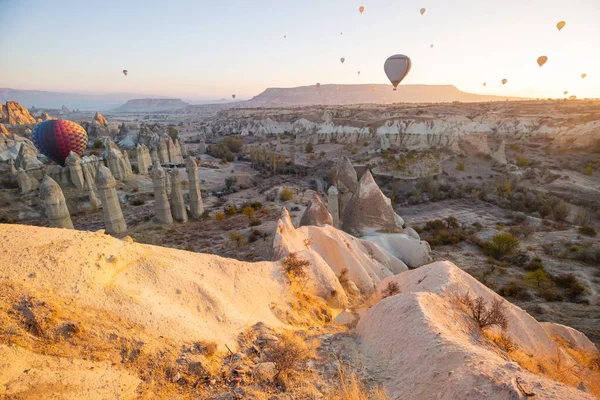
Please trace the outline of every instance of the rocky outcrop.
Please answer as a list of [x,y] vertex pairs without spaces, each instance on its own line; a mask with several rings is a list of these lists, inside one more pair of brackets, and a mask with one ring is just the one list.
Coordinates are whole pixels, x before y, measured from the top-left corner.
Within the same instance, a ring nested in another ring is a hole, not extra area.
[[176,140],[176,144],[179,146],[180,150],[180,155],[181,155],[183,159],[187,158],[189,154],[186,146],[184,142],[178,138]]
[[405,263],[408,267],[413,269],[429,263],[433,260],[430,255],[431,249],[429,243],[416,238],[406,233],[371,233],[362,238],[379,246]]
[[108,127],[109,125],[108,121],[107,120],[103,115],[98,112],[95,113],[93,120],[95,122],[99,125],[104,127]]
[[68,114],[72,112],[64,105],[62,105],[61,112],[63,114]]
[[166,183],[166,175],[164,170],[159,166],[154,165],[151,171],[151,175],[153,182],[155,206],[155,220],[160,224],[173,224],[173,218],[167,194]]
[[127,179],[129,176],[131,167],[130,166],[120,150],[116,144],[111,140],[108,137],[105,141],[105,149],[102,155],[104,161],[111,172],[112,176],[116,179],[121,181]]
[[358,178],[355,170],[350,160],[347,156],[343,156],[338,162],[335,167],[336,173],[336,180],[352,193],[356,192],[358,184]]
[[68,157],[66,158],[65,163],[69,170],[71,182],[76,188],[81,189],[85,188],[85,181],[83,172],[81,164],[81,159],[79,155],[71,151]]
[[110,170],[103,165],[100,165],[96,175],[96,185],[98,189],[102,203],[106,232],[112,234],[117,234],[124,233],[127,229],[127,225],[125,221],[116,191],[116,182]]
[[[4,139],[9,138],[12,136],[5,126],[1,123],[0,124],[0,138]],[[1,103],[0,106],[1,107],[2,107]]]
[[169,152],[168,150],[168,146],[165,140],[162,137],[158,139],[158,143],[156,148],[158,152],[159,159],[161,164],[165,164],[170,162]]
[[152,162],[150,155],[149,150],[144,144],[138,144],[136,148],[136,154],[138,174],[147,175]]
[[22,194],[25,194],[33,191],[39,188],[40,184],[36,179],[29,176],[25,170],[19,169],[17,172],[17,178],[18,184]]
[[187,213],[180,182],[179,177],[179,170],[174,168],[170,174],[171,182],[171,207],[172,215],[175,221],[184,223],[188,221]]
[[354,235],[361,235],[376,231],[385,232],[402,232],[404,222],[402,218],[395,213],[390,199],[385,196],[381,191],[371,175],[370,171],[366,171],[363,175],[354,194],[345,209],[342,219],[342,230]]
[[178,142],[179,141],[175,142],[169,136],[167,143],[168,161],[174,164],[183,164],[183,160],[181,152],[181,148]]
[[339,228],[339,222],[340,224],[339,215],[340,215],[339,208],[339,193],[337,188],[333,184],[328,190],[328,201],[327,208],[329,212],[332,217],[334,227]]
[[327,208],[323,203],[318,195],[315,193],[309,206],[307,207],[300,220],[299,226],[321,226],[326,224],[334,226],[333,216],[329,212]]
[[186,169],[188,177],[189,195],[189,201],[190,215],[192,219],[200,219],[204,211],[203,201],[199,184],[197,165],[195,161],[192,157],[187,157],[186,164]]
[[0,123],[11,124],[35,124],[37,121],[29,112],[25,107],[18,103],[13,101],[7,101],[4,107],[0,107]]
[[47,175],[44,178],[40,186],[40,204],[44,207],[45,213],[49,221],[49,226],[55,228],[59,228],[74,229],[63,193],[60,187],[51,177]]
[[502,165],[506,165],[508,163],[506,157],[506,149],[505,151],[506,146],[506,142],[507,141],[503,140],[500,145],[497,151],[491,154],[492,159],[496,162]]
[[54,118],[50,116],[47,112],[42,112],[40,119],[43,121],[50,120],[54,119]]

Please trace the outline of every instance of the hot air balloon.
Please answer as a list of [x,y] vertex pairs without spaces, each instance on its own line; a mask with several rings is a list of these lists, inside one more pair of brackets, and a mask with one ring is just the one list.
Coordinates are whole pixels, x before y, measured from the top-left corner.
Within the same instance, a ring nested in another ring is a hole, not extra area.
[[583,73],[581,76],[582,79],[585,79],[587,75],[586,73]]
[[360,75],[361,73],[361,71],[357,71],[359,72],[356,74]]
[[88,137],[84,128],[78,124],[67,120],[59,119],[57,120],[49,120],[36,124],[32,131],[32,140],[37,149],[43,154],[56,163],[65,167],[65,161],[71,151],[81,156],[86,148],[88,141]]
[[541,67],[547,62],[548,58],[547,56],[539,56],[537,60],[538,65]]
[[128,74],[128,70],[124,70],[122,71],[125,76],[129,75]]
[[360,6],[359,8],[359,12],[362,14],[364,12],[365,8],[364,6]]
[[431,43],[430,48],[433,48],[434,46],[434,44],[432,44]]
[[421,8],[420,10],[420,14],[423,15],[425,14],[426,10],[425,8]]
[[504,85],[507,83],[507,79],[503,79],[502,82],[503,86]]
[[320,88],[321,84],[320,83],[316,83],[316,87],[319,88]]
[[345,58],[343,56],[340,60],[342,64],[345,62]]
[[236,95],[234,94],[232,94],[232,98],[235,99],[236,97]]
[[566,22],[565,21],[562,21],[558,22],[556,26],[559,31],[563,29],[566,24]]
[[375,92],[376,88],[374,87],[372,87],[371,90],[373,92]]
[[568,91],[564,91],[564,92],[565,97],[568,93]]
[[385,62],[384,66],[384,70],[388,78],[391,82],[395,91],[397,87],[408,74],[411,68],[411,62],[410,58],[404,55],[400,54],[396,54],[388,58]]
[[484,88],[487,84],[485,81],[483,84]]
[[285,34],[284,36],[283,36],[285,40],[287,37]]

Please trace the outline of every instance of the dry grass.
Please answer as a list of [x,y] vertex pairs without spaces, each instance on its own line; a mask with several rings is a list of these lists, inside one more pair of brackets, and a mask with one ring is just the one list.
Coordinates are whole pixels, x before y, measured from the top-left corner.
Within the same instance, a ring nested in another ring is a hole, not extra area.
[[281,337],[277,343],[272,349],[270,360],[275,364],[277,372],[274,378],[275,381],[282,374],[286,374],[293,370],[303,369],[307,360],[316,356],[315,350],[319,345],[318,341],[307,343],[303,337],[296,333],[289,332],[285,332]]
[[340,362],[339,377],[340,381],[339,386],[330,397],[331,400],[391,400],[384,389],[382,388],[367,389],[354,370],[350,370]]

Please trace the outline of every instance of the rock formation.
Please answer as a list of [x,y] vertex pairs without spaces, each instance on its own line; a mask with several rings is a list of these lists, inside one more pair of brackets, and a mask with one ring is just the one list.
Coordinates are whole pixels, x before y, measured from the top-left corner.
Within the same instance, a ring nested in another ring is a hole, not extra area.
[[371,175],[370,171],[366,171],[363,175],[356,191],[344,211],[342,222],[342,229],[347,232],[356,235],[360,235],[375,231],[392,232],[401,232],[404,225],[402,218],[395,213],[390,199],[385,196],[381,191]]
[[[11,134],[10,133],[5,126],[1,123],[0,124],[0,138],[11,138]],[[0,106],[1,107],[2,107],[1,103]]]
[[347,188],[350,192],[355,193],[357,189],[358,184],[358,180],[356,172],[351,162],[347,156],[343,156],[338,162],[335,167],[336,173],[336,180],[342,184]]
[[388,135],[381,135],[380,138],[380,149],[382,150],[386,150],[392,147],[389,139],[387,136]]
[[110,170],[103,165],[100,165],[96,175],[96,185],[98,188],[103,207],[104,219],[107,233],[114,234],[119,234],[125,232],[127,229],[127,225],[124,218],[116,191],[116,182]]
[[71,113],[71,112],[64,104],[61,109],[61,113],[63,114],[67,114]]
[[339,191],[333,184],[328,190],[328,203],[327,208],[329,212],[332,217],[334,227],[339,228],[339,222],[340,224],[339,215],[340,215],[339,208]]
[[111,139],[107,138],[105,141],[105,149],[102,156],[106,164],[114,178],[121,181],[127,179],[129,175],[130,166],[127,166],[127,161],[118,147]]
[[138,173],[143,175],[147,174],[152,162],[148,148],[143,144],[138,144],[136,148],[136,154]]
[[179,178],[179,170],[175,168],[170,174],[171,180],[171,207],[172,215],[175,221],[180,222],[187,222],[188,220],[185,202],[183,196],[181,185]]
[[503,140],[500,145],[500,146],[497,151],[491,154],[491,156],[493,160],[500,164],[505,165],[508,163],[506,157],[506,149],[505,151],[506,146],[506,142],[507,141]]
[[173,219],[166,188],[166,175],[164,170],[159,166],[154,165],[151,171],[151,175],[153,182],[155,205],[155,218],[158,223],[163,224],[173,224]]
[[7,101],[5,106],[3,108],[0,104],[0,123],[11,124],[35,124],[37,121],[29,112],[25,107],[18,103],[13,101]]
[[47,112],[42,112],[40,119],[43,121],[50,120],[54,119],[54,118],[50,116]]
[[332,216],[329,212],[327,208],[322,202],[319,196],[315,193],[312,199],[310,204],[305,211],[302,216],[300,220],[299,226],[321,226],[326,224],[334,226],[334,222]]
[[82,189],[85,187],[85,183],[84,176],[81,164],[81,159],[79,155],[71,151],[68,157],[66,158],[65,163],[69,170],[71,183],[78,189]]
[[186,162],[186,169],[188,177],[189,195],[189,201],[190,215],[192,219],[200,219],[204,211],[203,202],[199,182],[198,176],[197,165],[193,158],[188,156]]
[[108,122],[104,116],[98,112],[96,112],[96,114],[94,116],[93,121],[97,123],[101,126],[107,127],[109,126]]
[[199,154],[206,154],[207,150],[207,147],[204,138],[202,138],[199,143],[198,150]]
[[127,149],[122,152],[124,160],[124,164],[127,174],[127,176],[129,176],[133,174],[133,172]]
[[176,139],[176,144],[179,145],[180,151],[180,155],[182,156],[182,160],[183,159],[187,158],[189,154],[188,153],[187,147],[184,142],[179,138]]
[[40,186],[40,204],[45,208],[45,213],[49,220],[49,226],[55,228],[59,228],[74,229],[64,196],[60,186],[49,176],[45,176]]
[[90,155],[92,156],[87,156],[82,158],[81,163],[82,171],[83,169],[84,178],[86,181],[90,181],[95,188],[95,180],[96,174],[100,161],[95,155]]
[[169,162],[173,163],[174,164],[182,164],[183,160],[181,152],[181,148],[178,142],[179,141],[173,141],[171,137],[169,137],[167,143],[167,147]]
[[169,163],[170,161],[168,149],[168,145],[162,137],[160,138],[159,139],[157,149],[159,158],[161,165],[164,164]]
[[17,172],[17,178],[18,184],[22,194],[25,194],[33,191],[39,188],[40,184],[36,179],[29,176],[25,170],[19,169]]
[[161,164],[158,152],[156,149],[152,149],[150,154],[151,156],[152,166],[156,168],[162,167],[161,166]]

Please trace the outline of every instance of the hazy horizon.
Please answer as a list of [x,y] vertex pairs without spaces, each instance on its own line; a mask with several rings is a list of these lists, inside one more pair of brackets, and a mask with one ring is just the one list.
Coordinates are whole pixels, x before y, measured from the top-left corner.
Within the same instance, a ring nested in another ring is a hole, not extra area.
[[[133,1],[124,4],[115,0],[78,2],[73,0],[54,1],[51,8],[40,0],[23,1],[0,0],[3,12],[0,16],[0,87],[19,89],[91,94],[127,93],[201,101],[227,99],[235,92],[239,100],[250,98],[271,87],[296,87],[316,84],[388,84],[382,64],[391,54],[402,53],[411,57],[414,66],[403,84],[452,85],[465,92],[489,95],[528,97],[563,97],[563,90],[579,97],[600,97],[600,56],[595,50],[595,39],[600,38],[600,1],[578,0],[568,3],[558,0],[532,0],[525,4],[516,0],[491,0],[484,3],[477,0],[365,1],[350,4],[341,0],[296,2],[284,5],[274,0],[247,2],[235,0],[226,4],[191,0],[172,1],[168,4]],[[549,57],[547,64],[540,68],[535,61],[541,54]],[[555,24],[562,19],[568,23],[560,33]],[[362,16],[357,10],[360,5],[366,6]],[[418,11],[421,7],[428,9],[422,17]],[[121,74],[123,69],[129,70],[128,77]],[[502,78],[508,79],[507,86],[500,83]],[[581,79],[581,73],[588,73],[587,79]]]

